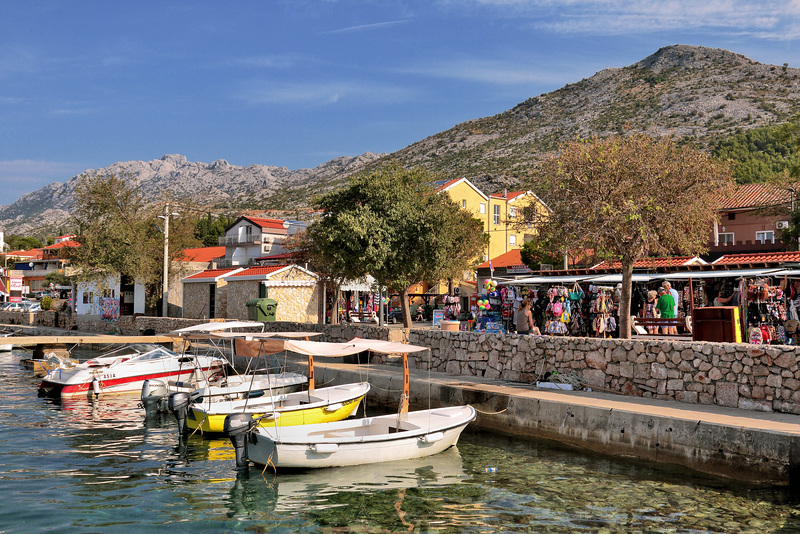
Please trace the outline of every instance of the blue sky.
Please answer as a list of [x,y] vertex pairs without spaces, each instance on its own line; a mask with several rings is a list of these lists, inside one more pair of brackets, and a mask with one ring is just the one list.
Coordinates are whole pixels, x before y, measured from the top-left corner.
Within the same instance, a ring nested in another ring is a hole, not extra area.
[[625,67],[670,44],[685,44],[728,49],[763,63],[800,67],[800,0],[761,1],[727,0],[427,0],[412,1],[366,0],[152,1],[0,0],[0,204],[9,204],[23,194],[90,169],[130,160],[150,160],[175,152],[202,163],[224,158],[234,165],[266,164],[298,169],[314,167],[337,156],[394,151],[467,120],[498,114],[533,96],[546,93],[610,67]]

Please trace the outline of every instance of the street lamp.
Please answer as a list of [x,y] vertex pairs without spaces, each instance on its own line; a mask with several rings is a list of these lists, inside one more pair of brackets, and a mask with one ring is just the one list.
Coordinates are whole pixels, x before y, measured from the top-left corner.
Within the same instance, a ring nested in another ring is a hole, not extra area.
[[169,207],[169,203],[167,202],[164,207],[163,214],[157,217],[164,219],[164,233],[163,264],[163,275],[162,298],[162,316],[167,317],[168,316],[169,266],[169,217],[179,215],[175,212],[170,212]]

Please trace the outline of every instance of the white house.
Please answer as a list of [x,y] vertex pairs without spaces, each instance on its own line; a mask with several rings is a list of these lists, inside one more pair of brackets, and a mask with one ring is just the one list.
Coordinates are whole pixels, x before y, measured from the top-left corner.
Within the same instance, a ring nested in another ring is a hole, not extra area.
[[120,315],[131,315],[145,312],[145,289],[142,284],[122,283],[120,276],[107,276],[109,277],[76,282],[76,291],[75,310],[77,315],[93,315],[105,320],[117,320]]

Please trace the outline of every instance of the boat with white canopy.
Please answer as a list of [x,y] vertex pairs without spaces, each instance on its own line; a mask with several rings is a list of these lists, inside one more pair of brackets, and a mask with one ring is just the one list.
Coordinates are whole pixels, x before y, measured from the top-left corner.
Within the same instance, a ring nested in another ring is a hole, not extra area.
[[[287,468],[313,468],[349,466],[425,457],[441,452],[456,444],[462,431],[476,416],[475,408],[468,405],[408,411],[409,390],[408,353],[428,350],[427,347],[385,341],[356,338],[348,342],[321,347],[319,343],[302,341],[283,341],[283,348],[297,353],[333,356],[342,356],[367,351],[403,355],[403,390],[398,413],[373,417],[356,418],[335,422],[290,426],[268,425],[259,427],[250,414],[234,414],[225,419],[225,429],[236,450],[237,469],[246,469],[249,461],[278,469]],[[309,379],[314,375],[310,369]]]
[[352,354],[351,345],[347,344],[297,340],[299,333],[277,333],[235,334],[218,334],[224,338],[233,340],[236,354],[241,357],[259,358],[287,351],[296,352],[298,347],[308,358],[308,390],[287,393],[275,392],[271,387],[255,395],[253,391],[244,392],[239,399],[231,399],[231,396],[215,394],[213,389],[197,390],[189,395],[171,395],[169,403],[181,426],[188,430],[213,433],[223,433],[225,417],[231,414],[249,414],[258,424],[284,426],[309,424],[341,420],[354,415],[371,386],[366,382],[346,384],[323,388],[314,388],[314,355],[337,356]]
[[[308,378],[301,373],[287,371],[276,362],[260,361],[255,358],[247,358],[248,362],[247,368],[241,373],[236,372],[233,360],[237,354],[234,342],[236,338],[246,335],[257,335],[265,337],[283,336],[293,338],[298,337],[307,338],[322,334],[314,332],[292,332],[274,333],[233,331],[234,329],[253,328],[263,329],[265,323],[250,321],[233,321],[207,323],[173,331],[166,335],[194,348],[196,357],[199,350],[220,357],[226,364],[209,373],[192,375],[189,380],[149,380],[142,385],[141,394],[142,403],[148,415],[160,412],[167,411],[169,394],[183,392],[189,393],[193,398],[202,398],[214,400],[229,400],[257,395],[285,393],[299,390],[308,382]],[[264,368],[256,367],[263,363]]]

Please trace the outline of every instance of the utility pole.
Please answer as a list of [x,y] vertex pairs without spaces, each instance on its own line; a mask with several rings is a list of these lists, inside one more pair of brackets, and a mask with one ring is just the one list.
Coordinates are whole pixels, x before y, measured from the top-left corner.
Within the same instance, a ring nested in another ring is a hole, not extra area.
[[170,213],[170,202],[166,202],[164,208],[163,215],[158,217],[164,219],[164,229],[163,272],[162,301],[162,317],[168,317],[168,303],[169,281],[169,217],[171,216],[178,215],[178,213]]
[[168,317],[168,297],[169,263],[169,204],[167,201],[164,208],[164,239],[163,262],[163,277],[162,300],[162,317]]

